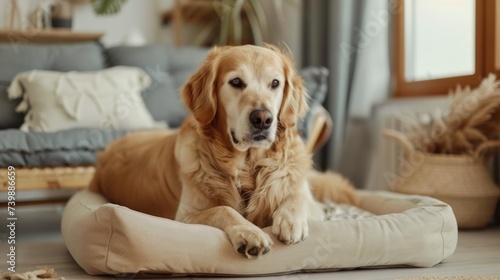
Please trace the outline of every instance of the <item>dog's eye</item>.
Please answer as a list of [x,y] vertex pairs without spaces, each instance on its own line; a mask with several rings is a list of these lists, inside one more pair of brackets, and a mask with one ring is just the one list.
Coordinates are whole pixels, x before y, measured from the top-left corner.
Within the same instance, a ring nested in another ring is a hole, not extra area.
[[271,84],[271,88],[274,89],[278,87],[279,85],[279,81],[276,79],[274,79]]
[[240,89],[242,89],[246,86],[245,85],[241,79],[240,78],[237,78],[230,80],[229,83],[232,87]]

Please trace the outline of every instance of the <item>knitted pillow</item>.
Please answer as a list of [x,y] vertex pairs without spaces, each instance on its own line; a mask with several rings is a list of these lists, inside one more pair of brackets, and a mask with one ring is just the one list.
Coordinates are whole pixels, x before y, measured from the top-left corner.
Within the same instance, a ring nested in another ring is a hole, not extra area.
[[23,97],[23,100],[15,110],[19,112],[26,112],[25,121],[21,127],[21,131],[32,131],[51,132],[73,128],[84,127],[89,127],[107,129],[134,129],[151,128],[155,125],[152,117],[146,108],[140,93],[150,85],[150,78],[143,70],[133,67],[119,66],[95,72],[63,72],[34,70],[16,75],[8,90],[9,98],[13,99]]

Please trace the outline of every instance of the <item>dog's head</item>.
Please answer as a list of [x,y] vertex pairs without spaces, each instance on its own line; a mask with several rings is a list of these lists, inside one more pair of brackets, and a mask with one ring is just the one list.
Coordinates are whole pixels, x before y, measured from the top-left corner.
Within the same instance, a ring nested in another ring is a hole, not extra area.
[[306,95],[301,77],[297,74],[292,59],[274,46],[259,47],[247,45],[235,47],[215,47],[209,53],[203,65],[189,80],[184,87],[182,94],[184,102],[201,126],[206,127],[211,126],[223,130],[229,140],[238,151],[245,151],[252,147],[269,148],[277,137],[277,131],[294,127],[299,117],[303,117],[307,109]]

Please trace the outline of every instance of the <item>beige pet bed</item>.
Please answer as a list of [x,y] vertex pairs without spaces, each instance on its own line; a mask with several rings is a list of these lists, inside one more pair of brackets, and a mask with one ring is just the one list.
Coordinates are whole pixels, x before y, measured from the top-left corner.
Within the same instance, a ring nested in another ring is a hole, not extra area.
[[[313,271],[322,271],[368,267],[401,266],[431,267],[443,261],[455,251],[457,240],[457,224],[451,208],[445,203],[428,197],[397,194],[386,192],[360,192],[362,208],[376,215],[368,217],[363,215],[340,215],[334,220],[310,223],[310,236],[303,242],[288,246],[275,239],[272,250],[260,259],[249,260],[235,252],[223,231],[208,226],[186,224],[137,212],[115,204],[108,203],[104,197],[83,189],[73,196],[65,208],[62,221],[62,231],[67,248],[80,266],[89,274],[133,274],[144,276],[151,274],[194,275],[259,275]],[[357,212],[354,206],[343,208],[344,214]],[[272,236],[270,228],[264,228],[266,232]]]

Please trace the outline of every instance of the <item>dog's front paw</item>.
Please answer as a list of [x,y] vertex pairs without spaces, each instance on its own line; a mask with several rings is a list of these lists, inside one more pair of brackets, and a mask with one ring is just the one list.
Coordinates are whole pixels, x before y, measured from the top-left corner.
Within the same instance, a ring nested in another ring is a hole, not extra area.
[[270,251],[270,248],[273,243],[269,235],[256,226],[254,225],[237,225],[229,228],[226,232],[233,246],[239,253],[244,255],[250,259],[256,258],[266,254]]
[[307,215],[302,215],[299,213],[295,213],[295,211],[290,211],[287,209],[281,208],[276,211],[274,215],[273,220],[272,232],[276,237],[287,245],[296,243],[301,241],[305,239],[308,235],[308,230]]

